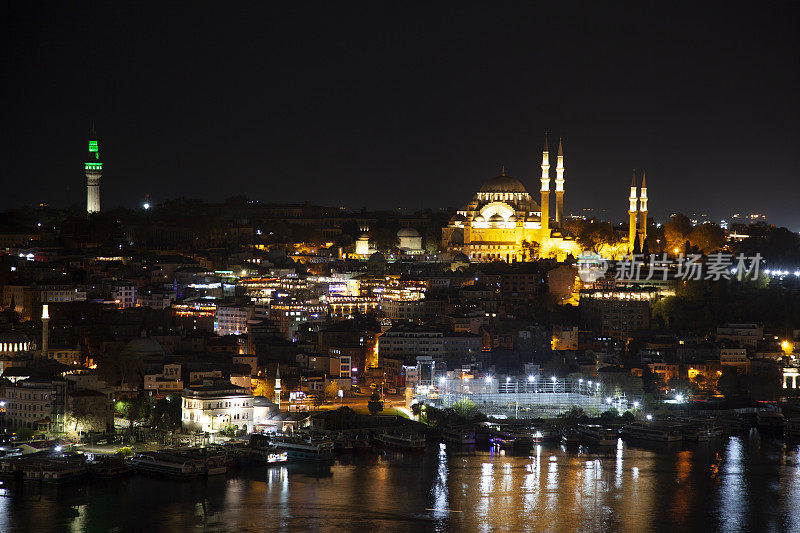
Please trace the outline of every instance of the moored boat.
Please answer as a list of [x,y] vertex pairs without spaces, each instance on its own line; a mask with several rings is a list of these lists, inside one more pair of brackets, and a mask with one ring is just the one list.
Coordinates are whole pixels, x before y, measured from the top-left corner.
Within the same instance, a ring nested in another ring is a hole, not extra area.
[[395,434],[386,432],[379,435],[375,438],[376,445],[387,448],[413,452],[425,451],[426,446],[426,442],[425,438],[417,434]]
[[618,434],[617,430],[594,424],[577,424],[576,429],[581,441],[588,444],[602,446],[611,446],[616,445],[618,438]]
[[295,437],[291,436],[274,435],[270,437],[270,445],[279,453],[286,452],[289,460],[310,461],[329,461],[333,459],[334,445],[330,440],[324,439]]
[[634,440],[661,442],[679,442],[683,440],[683,436],[678,425],[672,424],[636,421],[621,428],[623,437]]
[[475,431],[471,429],[458,427],[449,427],[442,430],[442,438],[446,443],[464,445],[470,445],[475,444]]
[[132,457],[128,459],[129,463],[136,471],[163,475],[171,477],[184,478],[194,478],[202,476],[206,473],[206,468],[203,462],[178,456],[164,452],[147,452],[134,454]]

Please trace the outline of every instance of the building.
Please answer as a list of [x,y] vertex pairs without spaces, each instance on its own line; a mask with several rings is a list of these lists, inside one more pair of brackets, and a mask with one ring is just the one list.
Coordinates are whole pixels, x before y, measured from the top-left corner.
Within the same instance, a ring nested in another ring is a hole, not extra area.
[[756,347],[758,343],[764,336],[763,327],[754,324],[727,324],[717,328],[716,335],[717,342],[726,342],[738,345]]
[[444,355],[444,336],[442,331],[432,328],[407,324],[397,324],[378,337],[378,351],[380,359],[386,357],[404,360],[410,356],[414,356],[418,354],[427,354],[438,358]]
[[617,339],[631,338],[633,331],[650,328],[650,305],[657,297],[657,292],[647,289],[632,289],[628,290],[617,289],[613,290],[585,290],[580,293],[579,313],[582,326],[606,337],[611,337]]
[[246,334],[248,331],[248,322],[253,315],[254,307],[240,306],[218,305],[216,312],[216,332],[219,336]]
[[[487,180],[469,203],[457,212],[442,231],[442,246],[450,251],[462,252],[471,260],[480,262],[503,261],[508,262],[523,261],[530,257],[556,257],[563,260],[568,254],[578,255],[580,248],[575,241],[564,237],[552,228],[549,212],[550,179],[549,149],[545,140],[541,169],[540,204],[534,200],[521,181],[506,174],[503,167],[500,175]],[[559,141],[556,186],[556,219],[552,225],[557,228],[563,220],[564,170],[562,145]]]
[[4,399],[5,403],[5,417],[6,425],[13,429],[25,429],[56,432],[63,431],[65,418],[67,382],[63,380],[42,379],[29,377],[18,381],[11,385],[6,386]]
[[165,396],[183,391],[182,368],[180,364],[172,363],[174,364],[164,364],[162,372],[157,374],[146,374],[144,377],[144,390],[150,394],[161,396]]
[[182,426],[189,431],[202,432],[213,434],[228,428],[239,431],[251,432],[253,425],[253,395],[249,394],[242,388],[221,380],[207,380],[202,384],[189,386],[182,392]]
[[100,180],[102,176],[102,163],[100,159],[99,149],[97,135],[93,128],[90,136],[87,160],[85,164],[85,174],[87,181],[87,210],[88,214],[100,212]]
[[125,309],[135,307],[137,306],[137,286],[130,283],[117,283],[112,286],[111,291],[111,297],[120,309]]

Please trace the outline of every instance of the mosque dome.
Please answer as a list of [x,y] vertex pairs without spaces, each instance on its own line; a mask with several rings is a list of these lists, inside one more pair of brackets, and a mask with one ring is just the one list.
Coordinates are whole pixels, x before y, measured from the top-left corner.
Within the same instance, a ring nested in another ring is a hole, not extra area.
[[516,222],[517,220],[516,216],[512,214],[508,217],[507,222]]
[[492,215],[491,215],[488,220],[489,223],[501,223],[505,221],[502,216],[497,213],[496,213]]
[[419,237],[420,235],[418,231],[416,229],[412,228],[401,228],[397,233],[398,238],[399,237]]
[[481,187],[480,192],[485,193],[522,193],[527,194],[527,191],[522,183],[518,179],[504,175],[500,175],[487,180]]
[[163,356],[166,352],[163,346],[155,340],[148,337],[141,337],[130,340],[125,346],[122,351],[124,355],[142,358],[154,356]]
[[485,218],[482,215],[478,214],[473,218],[473,222],[485,222]]

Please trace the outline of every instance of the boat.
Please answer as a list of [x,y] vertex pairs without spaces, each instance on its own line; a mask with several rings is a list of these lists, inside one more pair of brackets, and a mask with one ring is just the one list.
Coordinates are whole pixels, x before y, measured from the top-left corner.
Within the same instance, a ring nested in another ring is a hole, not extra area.
[[372,449],[372,444],[368,438],[359,436],[353,440],[353,447],[356,452],[364,452],[368,451]]
[[561,433],[559,429],[550,427],[545,427],[540,429],[535,430],[532,435],[534,443],[557,442],[561,440]]
[[561,439],[563,444],[568,447],[576,447],[580,445],[580,434],[576,430],[572,429],[568,429],[563,432]]
[[174,455],[164,452],[135,453],[128,461],[131,466],[137,471],[165,475],[171,477],[184,478],[186,479],[199,477],[206,474],[206,468],[203,462]]
[[377,445],[387,448],[413,452],[424,451],[426,447],[426,441],[424,437],[417,434],[395,434],[386,432],[379,435],[374,439]]
[[623,437],[634,440],[665,442],[679,442],[683,440],[683,436],[678,425],[670,424],[637,421],[627,425],[622,428],[622,433]]
[[338,436],[334,441],[334,449],[336,453],[351,453],[354,451],[353,444],[351,440],[343,436]]
[[97,456],[93,461],[88,462],[87,466],[90,473],[95,476],[102,478],[114,478],[123,476],[133,472],[133,467],[120,456]]
[[577,424],[576,430],[582,442],[593,445],[606,446],[612,446],[617,444],[618,436],[617,430],[594,424]]
[[228,470],[228,461],[225,455],[221,454],[213,454],[207,456],[205,459],[206,474],[209,476],[226,474]]
[[84,477],[87,473],[86,461],[81,458],[49,458],[27,462],[23,467],[23,479],[27,482],[36,482],[48,484],[59,484],[68,483]]
[[759,431],[779,433],[784,430],[785,420],[784,416],[780,412],[774,411],[759,411],[756,416],[756,424]]
[[452,427],[442,430],[442,438],[445,442],[450,444],[467,445],[475,444],[475,431],[470,429],[455,427]]
[[296,437],[279,435],[272,435],[269,441],[271,446],[279,453],[286,452],[289,460],[314,461],[328,461],[333,459],[334,445],[332,441],[325,439]]

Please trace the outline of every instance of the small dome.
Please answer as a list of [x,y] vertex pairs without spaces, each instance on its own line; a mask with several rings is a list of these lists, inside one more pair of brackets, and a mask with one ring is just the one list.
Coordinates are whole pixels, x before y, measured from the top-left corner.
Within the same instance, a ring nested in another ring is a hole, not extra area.
[[502,216],[496,213],[489,217],[488,222],[493,223],[500,223],[504,222],[504,220]]
[[398,238],[399,237],[417,237],[420,235],[418,231],[416,229],[412,228],[401,228],[397,233]]
[[473,222],[485,222],[485,218],[482,215],[478,214],[473,218]]
[[375,252],[369,257],[368,261],[371,263],[385,263],[386,259],[384,255],[380,252]]
[[511,214],[507,220],[507,222],[515,222],[517,221],[517,217],[516,216],[512,214],[512,216]]
[[469,259],[467,255],[462,252],[457,252],[453,257],[453,261],[456,262],[464,262],[469,263]]
[[369,240],[369,235],[366,233],[362,233],[358,238],[358,240]]

